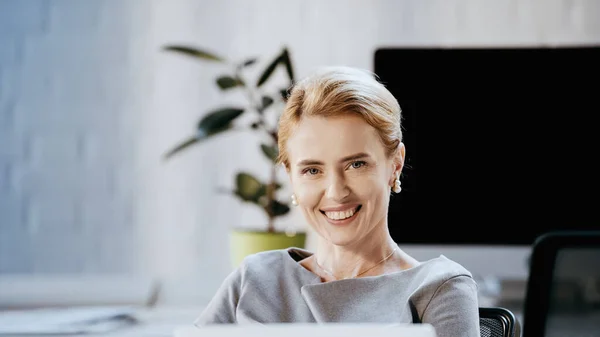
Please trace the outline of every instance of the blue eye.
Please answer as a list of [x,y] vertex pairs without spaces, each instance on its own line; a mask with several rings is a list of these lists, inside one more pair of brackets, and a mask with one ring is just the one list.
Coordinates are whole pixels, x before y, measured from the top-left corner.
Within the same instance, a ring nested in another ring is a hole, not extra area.
[[315,175],[319,173],[319,169],[315,168],[308,168],[303,171],[304,174]]
[[357,169],[362,167],[366,165],[366,162],[362,161],[354,161],[356,162],[352,162],[351,165],[352,168]]

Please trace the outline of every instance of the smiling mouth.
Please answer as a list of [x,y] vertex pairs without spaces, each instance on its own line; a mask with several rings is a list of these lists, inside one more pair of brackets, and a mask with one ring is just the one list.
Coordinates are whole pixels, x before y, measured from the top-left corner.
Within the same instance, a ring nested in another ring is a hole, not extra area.
[[325,212],[325,211],[320,210],[321,213],[331,220],[338,221],[345,220],[349,219],[353,217],[361,210],[362,206],[363,205],[358,205],[356,208],[344,211]]

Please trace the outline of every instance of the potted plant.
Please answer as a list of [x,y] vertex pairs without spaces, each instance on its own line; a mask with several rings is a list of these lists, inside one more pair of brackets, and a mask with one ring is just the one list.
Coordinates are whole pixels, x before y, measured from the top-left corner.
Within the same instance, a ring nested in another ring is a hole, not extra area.
[[[244,202],[261,208],[268,219],[265,229],[261,231],[234,228],[231,233],[231,256],[233,265],[237,266],[245,256],[257,252],[274,249],[282,249],[290,247],[304,247],[307,233],[299,232],[293,233],[275,230],[275,219],[289,213],[290,209],[288,202],[276,199],[276,191],[283,186],[278,181],[276,159],[278,155],[278,142],[277,123],[268,124],[266,111],[277,108],[276,100],[281,100],[284,104],[287,97],[288,89],[294,84],[294,72],[289,50],[285,47],[269,62],[256,81],[251,81],[246,78],[247,71],[257,63],[256,57],[234,62],[207,50],[183,45],[166,45],[163,50],[194,58],[199,61],[215,63],[226,68],[227,72],[215,79],[215,83],[222,91],[243,90],[247,101],[244,106],[221,106],[208,111],[198,122],[194,133],[175,145],[165,153],[164,160],[170,160],[176,155],[208,139],[233,129],[233,122],[244,114],[254,114],[255,118],[247,127],[254,131],[265,133],[269,142],[259,144],[264,157],[270,164],[270,179],[266,182],[261,181],[249,172],[243,171],[237,172],[234,178],[234,189],[221,190],[238,198]],[[264,88],[276,69],[284,67],[289,82],[277,87],[275,93],[265,92]],[[281,114],[276,112],[277,117]]]

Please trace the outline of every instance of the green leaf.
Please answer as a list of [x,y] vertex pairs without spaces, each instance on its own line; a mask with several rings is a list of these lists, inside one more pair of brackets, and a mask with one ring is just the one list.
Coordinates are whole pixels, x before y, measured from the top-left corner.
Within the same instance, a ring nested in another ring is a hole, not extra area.
[[271,97],[267,96],[263,96],[262,99],[261,98],[263,108],[265,108],[265,109],[273,103],[274,101]]
[[165,160],[199,142],[217,134],[221,133],[230,129],[231,125],[231,121],[239,116],[244,111],[243,109],[228,108],[224,109],[220,109],[210,113],[201,120],[198,127],[198,131],[196,135],[186,139],[165,153],[163,157]]
[[270,146],[265,144],[261,144],[261,148],[263,153],[267,158],[271,160],[275,163],[277,159],[278,155],[278,148],[275,146]]
[[228,108],[221,108],[211,112],[202,118],[198,125],[198,133],[197,137],[201,139],[224,131],[230,128],[232,121],[241,115],[244,111],[244,109],[227,107]]
[[281,89],[280,92],[280,94],[284,102],[286,102],[288,98],[289,94],[289,93],[288,89]]
[[291,59],[289,52],[287,48],[284,48],[284,50],[282,54],[282,60],[280,60],[284,63],[288,77],[293,84],[294,82],[294,72]]
[[223,58],[215,54],[208,51],[186,46],[174,45],[169,45],[162,48],[165,50],[175,52],[201,59],[205,60],[221,62],[226,62]]
[[261,99],[261,106],[257,108],[258,112],[262,114],[274,101],[271,97],[267,96],[263,96]]
[[166,153],[163,157],[165,160],[169,159],[174,155],[191,146],[199,142],[198,138],[194,136],[187,139],[183,141],[174,147]]
[[240,66],[241,67],[247,67],[253,65],[255,62],[256,64],[257,58],[252,58],[250,59],[249,59],[243,62]]
[[238,86],[242,86],[245,84],[240,79],[225,75],[226,76],[221,76],[216,80],[217,84],[222,90],[226,90]]
[[250,202],[258,203],[260,197],[264,195],[266,191],[266,189],[262,183],[257,179],[249,173],[241,172],[236,175],[236,184],[237,188],[235,194],[239,196],[242,200]]
[[261,86],[267,81],[274,71],[279,63],[281,62],[282,56],[283,55],[278,55],[265,69],[259,79],[257,83],[257,87]]
[[244,109],[234,108],[221,108],[208,114],[199,122],[197,134],[186,139],[165,153],[164,159],[168,159],[178,153],[203,140],[209,137],[230,129],[232,121],[244,112]]
[[290,211],[290,207],[287,205],[276,200],[272,200],[270,204],[266,207],[265,206],[265,211],[269,214],[270,214],[274,216],[281,216],[286,214]]
[[[273,190],[277,190],[281,188],[282,186],[281,184],[277,183],[271,183],[273,184],[269,184],[275,189]],[[268,185],[265,185],[265,189],[267,186]]]

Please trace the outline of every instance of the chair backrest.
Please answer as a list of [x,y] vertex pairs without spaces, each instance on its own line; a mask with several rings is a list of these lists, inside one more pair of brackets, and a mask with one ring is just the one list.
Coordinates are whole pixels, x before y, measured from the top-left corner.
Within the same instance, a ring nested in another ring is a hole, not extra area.
[[513,313],[508,309],[501,307],[479,307],[480,325],[480,333],[481,337],[519,337],[520,332],[519,325]]
[[600,331],[600,231],[561,231],[547,233],[541,236],[534,242],[530,262],[530,269],[522,319],[523,323],[523,337],[565,336],[598,336]]

